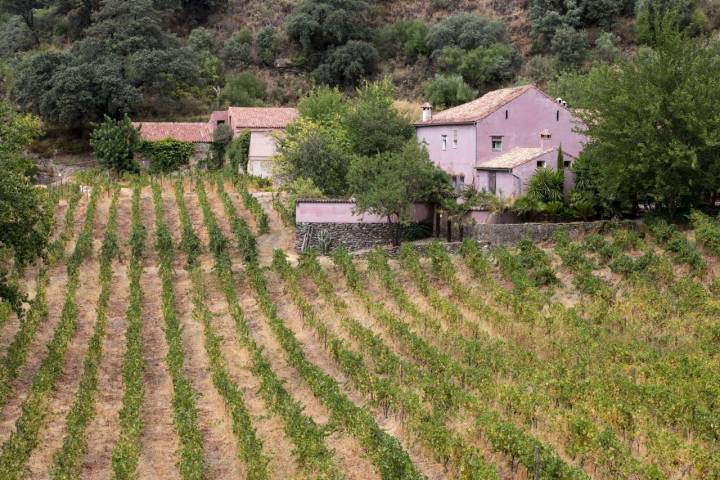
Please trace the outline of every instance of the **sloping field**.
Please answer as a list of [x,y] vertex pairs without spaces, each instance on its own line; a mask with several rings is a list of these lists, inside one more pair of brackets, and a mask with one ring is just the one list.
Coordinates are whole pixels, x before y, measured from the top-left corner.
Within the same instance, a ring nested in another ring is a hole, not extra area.
[[469,241],[453,256],[434,243],[423,258],[408,246],[392,259],[379,250],[360,260],[338,251],[331,257],[289,254],[292,235],[269,200],[258,201],[243,185],[217,175],[95,188],[91,195],[69,194],[57,205],[52,255],[25,275],[33,299],[23,319],[7,316],[0,326],[0,478],[287,479],[321,478],[372,479],[458,478],[467,479],[720,479],[720,286],[717,257],[720,253],[720,225],[708,216],[694,215],[693,230],[682,232],[659,221],[640,231],[616,229],[574,241],[559,233],[550,245],[522,242],[515,248],[485,252]]

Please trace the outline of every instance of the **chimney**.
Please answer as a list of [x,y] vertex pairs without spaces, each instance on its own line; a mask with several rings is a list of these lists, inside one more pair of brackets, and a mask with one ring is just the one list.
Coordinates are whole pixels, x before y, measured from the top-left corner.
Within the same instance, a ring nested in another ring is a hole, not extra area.
[[427,102],[422,105],[422,121],[425,122],[430,121],[432,118],[433,109],[432,105],[428,102]]

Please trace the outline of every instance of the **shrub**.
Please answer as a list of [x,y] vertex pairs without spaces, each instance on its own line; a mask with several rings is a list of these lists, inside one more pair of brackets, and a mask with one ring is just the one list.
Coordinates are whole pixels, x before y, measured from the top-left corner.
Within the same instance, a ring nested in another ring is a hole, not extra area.
[[257,38],[257,55],[259,63],[266,66],[273,66],[274,64],[277,53],[277,42],[275,36],[273,27],[268,26],[259,31]]
[[359,85],[363,79],[374,73],[379,59],[378,52],[372,44],[364,41],[351,41],[346,44],[333,50],[322,64],[314,72],[316,77],[319,81],[330,85],[351,86]]
[[468,52],[463,57],[460,65],[459,70],[465,80],[476,88],[491,87],[511,80],[514,76],[521,63],[521,59],[515,48],[510,45],[498,43],[485,48],[477,48]]
[[547,168],[538,168],[529,180],[528,185],[527,196],[537,201],[546,203],[551,202],[563,202],[563,178],[561,173]]
[[140,169],[134,159],[134,154],[139,145],[138,131],[133,126],[130,120],[127,116],[117,121],[105,115],[105,121],[92,132],[90,142],[95,156],[102,165],[117,172],[127,171],[136,172]]
[[507,38],[506,26],[503,22],[489,19],[489,18],[464,12],[449,16],[430,28],[427,37],[427,43],[429,48],[434,51],[450,46],[454,46],[467,50],[479,47],[483,47],[500,42],[505,42]]
[[557,56],[558,64],[562,69],[577,69],[583,64],[587,57],[587,50],[588,48],[586,35],[584,32],[575,30],[573,27],[562,27],[557,29],[551,43],[550,48],[551,52]]
[[252,53],[252,35],[246,31],[242,31],[239,33],[234,35],[227,43],[223,49],[222,54],[223,60],[228,67],[233,68],[237,68],[249,65],[253,62]]
[[556,57],[549,55],[537,55],[530,58],[524,65],[521,73],[523,77],[527,78],[536,83],[544,84],[553,80],[557,75],[557,61]]
[[150,171],[156,173],[173,171],[184,165],[187,165],[194,150],[193,144],[189,142],[185,142],[169,138],[164,140],[153,142],[143,141],[140,146],[139,151],[148,157],[150,161]]
[[436,75],[434,79],[426,83],[424,89],[424,93],[427,101],[438,107],[447,108],[462,104],[468,102],[474,98],[476,93],[463,79],[461,75]]
[[202,27],[200,27],[192,30],[192,31],[188,37],[188,44],[193,51],[203,54],[215,54],[217,51],[217,45],[215,37],[213,33],[207,29]]
[[620,42],[620,37],[611,32],[603,32],[597,37],[593,54],[597,60],[611,63],[617,59],[620,55],[620,49],[618,46]]
[[225,162],[225,158],[228,146],[232,140],[233,136],[233,130],[228,126],[223,124],[218,126],[215,130],[213,136],[213,141],[211,146],[212,158],[209,167],[219,169],[223,167]]
[[230,143],[227,152],[231,170],[234,174],[240,171],[247,173],[247,168],[249,157],[249,150],[251,133],[250,130],[242,130]]
[[221,92],[220,97],[223,104],[243,107],[244,106],[260,106],[263,104],[267,94],[264,82],[256,77],[251,72],[244,72],[235,75],[231,75],[227,78],[225,86]]

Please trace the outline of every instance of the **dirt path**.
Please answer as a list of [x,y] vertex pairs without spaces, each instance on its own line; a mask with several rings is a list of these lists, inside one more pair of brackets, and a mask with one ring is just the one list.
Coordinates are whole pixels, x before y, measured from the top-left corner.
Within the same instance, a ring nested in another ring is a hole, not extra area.
[[[46,300],[48,307],[48,318],[39,328],[28,350],[26,360],[19,370],[17,378],[10,385],[10,391],[13,392],[5,406],[0,411],[0,443],[4,443],[9,437],[14,428],[15,422],[19,416],[21,406],[28,394],[34,373],[36,372],[47,352],[47,345],[52,338],[55,328],[60,321],[60,314],[64,301],[67,279],[67,270],[64,262],[59,262],[49,273],[50,277],[46,295]],[[73,236],[68,243],[74,244],[84,222],[87,199],[83,199],[77,209],[76,218],[74,223]]]
[[118,241],[123,257],[123,263],[115,261],[113,266],[112,293],[109,301],[106,333],[103,345],[103,357],[98,372],[98,389],[96,403],[96,413],[87,430],[88,440],[88,448],[82,466],[82,474],[84,478],[110,478],[112,469],[111,461],[112,449],[118,438],[120,428],[118,414],[122,401],[123,393],[122,372],[122,363],[126,348],[125,335],[127,324],[125,314],[129,297],[129,281],[127,269],[127,263],[130,254],[127,242],[130,234],[131,224],[131,189],[122,189],[118,201]]
[[145,390],[145,400],[142,411],[144,426],[140,440],[142,445],[138,467],[138,478],[156,479],[176,479],[180,476],[176,466],[178,459],[176,453],[180,444],[173,422],[172,400],[173,396],[171,380],[165,364],[165,358],[168,350],[164,335],[160,296],[161,284],[158,272],[158,260],[154,245],[155,237],[154,214],[150,190],[146,187],[141,194],[141,213],[147,233],[145,252],[145,270],[140,282],[143,293],[142,310],[143,323],[142,330],[145,367],[143,382]]
[[80,283],[76,298],[78,309],[77,328],[66,353],[61,374],[49,402],[44,426],[40,431],[37,447],[33,451],[28,462],[28,478],[36,479],[47,478],[53,461],[53,455],[62,445],[63,439],[67,431],[66,418],[71,407],[83,373],[85,357],[97,318],[96,305],[100,290],[98,253],[101,245],[109,213],[110,198],[102,194],[98,200],[93,226],[93,252],[91,257],[87,258],[81,267],[79,275]]
[[[272,207],[272,196],[271,192],[253,192],[252,195],[256,197],[265,211],[269,218],[270,232],[264,235],[257,237],[257,246],[259,263],[262,265],[270,265],[272,261],[272,254],[275,249],[281,249],[285,251],[294,264],[297,258],[294,249],[295,234],[294,229],[284,226],[280,218]],[[244,206],[241,196],[230,182],[225,182],[225,189],[229,194],[239,214],[252,228],[252,232],[257,232],[256,224],[253,215]]]
[[[186,264],[186,257],[177,250],[174,257],[176,265],[173,280],[178,318],[182,326],[183,349],[185,354],[184,373],[194,389],[200,394],[197,399],[198,427],[203,437],[205,467],[204,472],[207,479],[219,479],[244,478],[244,467],[238,456],[238,446],[230,417],[226,414],[225,403],[213,384],[211,377],[209,361],[204,345],[204,333],[201,324],[192,317],[192,302],[191,297],[192,281],[187,271],[181,267]],[[165,220],[171,232],[178,232],[173,234],[174,242],[179,241],[180,223],[173,193],[166,190],[162,193],[165,210]]]
[[291,263],[295,263],[297,259],[297,255],[295,251],[295,231],[292,226],[288,227],[284,225],[278,214],[272,206],[272,192],[254,192],[253,194],[257,199],[269,217],[270,233],[263,236],[258,239],[259,249],[261,258],[266,257],[272,259],[273,250],[278,249],[285,251],[288,258]]

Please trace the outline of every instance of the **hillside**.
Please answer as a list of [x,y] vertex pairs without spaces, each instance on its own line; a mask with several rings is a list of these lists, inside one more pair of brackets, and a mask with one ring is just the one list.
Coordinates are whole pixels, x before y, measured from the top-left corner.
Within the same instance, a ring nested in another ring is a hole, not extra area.
[[32,295],[24,321],[5,309],[0,310],[0,467],[3,478],[192,478],[503,479],[534,478],[553,479],[718,478],[717,349],[720,224],[706,216],[694,217],[692,231],[680,231],[661,222],[633,231],[618,227],[574,240],[559,232],[551,242],[485,251],[469,240],[452,256],[438,242],[426,246],[426,258],[406,246],[395,259],[379,250],[362,259],[337,251],[332,258],[291,252],[292,233],[264,195],[255,201],[243,179],[208,175],[200,177],[130,178],[127,183],[94,183],[91,195],[69,186],[56,196],[52,253],[47,260],[27,269],[19,279]]

